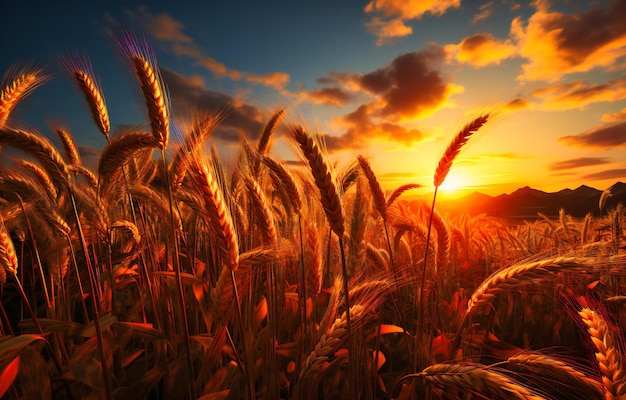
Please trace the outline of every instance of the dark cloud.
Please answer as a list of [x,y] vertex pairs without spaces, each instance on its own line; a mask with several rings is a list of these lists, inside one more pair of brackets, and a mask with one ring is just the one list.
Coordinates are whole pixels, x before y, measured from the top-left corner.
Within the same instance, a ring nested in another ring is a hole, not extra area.
[[571,159],[557,162],[550,164],[549,169],[552,170],[565,170],[577,168],[581,167],[599,165],[606,164],[610,162],[607,158],[589,157],[583,157],[579,158]]
[[371,117],[371,104],[364,104],[354,111],[341,118],[337,119],[338,123],[346,127],[346,132],[339,136],[333,136],[327,135],[325,138],[327,146],[329,150],[341,150],[357,148],[362,148],[373,141],[394,142],[409,146],[425,139],[425,135],[419,130],[407,128],[398,124],[389,122],[374,122]]
[[356,81],[360,83],[362,89],[374,95],[379,96],[384,105],[377,111],[384,117],[391,116],[399,119],[415,117],[438,109],[454,91],[454,86],[446,82],[440,72],[432,66],[444,60],[445,56],[444,48],[433,46],[423,51],[403,54],[394,59],[388,66],[360,76]]
[[567,145],[582,147],[603,148],[611,148],[615,147],[626,146],[626,122],[622,122],[617,124],[599,127],[586,132],[575,135],[565,136],[557,139]]
[[244,103],[226,94],[206,89],[201,78],[188,77],[163,67],[161,73],[169,91],[173,112],[178,116],[184,118],[190,117],[195,111],[204,109],[220,111],[225,109],[225,117],[216,131],[221,138],[233,142],[239,139],[238,132],[242,131],[254,137],[261,129],[265,117],[261,110],[252,105]]
[[315,103],[328,105],[335,106],[339,107],[344,106],[348,103],[353,99],[353,95],[346,91],[340,88],[336,87],[332,87],[328,88],[324,88],[310,91],[306,93],[306,96]]
[[583,176],[584,179],[594,180],[613,179],[621,179],[626,178],[626,169],[612,169],[590,174]]

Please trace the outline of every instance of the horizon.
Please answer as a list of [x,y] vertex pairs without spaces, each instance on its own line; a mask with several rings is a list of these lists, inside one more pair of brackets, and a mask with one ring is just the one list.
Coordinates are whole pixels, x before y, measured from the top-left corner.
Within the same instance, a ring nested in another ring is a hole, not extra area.
[[[76,138],[87,164],[94,161],[106,142],[93,123],[82,99],[58,64],[58,55],[87,54],[102,85],[114,130],[146,121],[134,85],[120,64],[110,37],[125,26],[145,35],[151,43],[169,91],[174,119],[172,142],[181,137],[196,110],[230,111],[215,136],[221,153],[228,156],[237,150],[239,130],[253,138],[275,109],[286,107],[286,124],[299,123],[314,132],[323,134],[332,157],[343,162],[361,154],[370,158],[373,169],[385,190],[407,183],[421,183],[420,194],[432,192],[432,176],[441,153],[462,125],[485,111],[497,114],[473,137],[455,162],[441,192],[442,198],[458,198],[475,191],[493,196],[527,186],[548,192],[585,185],[602,190],[626,178],[626,76],[624,72],[626,57],[626,3],[618,1],[580,2],[541,1],[511,2],[440,0],[405,2],[391,0],[305,4],[279,1],[263,5],[243,0],[233,4],[189,5],[184,2],[168,3],[115,2],[93,7],[58,7],[34,1],[27,28],[15,17],[21,6],[8,3],[2,21],[9,32],[20,32],[8,41],[0,61],[3,72],[16,65],[44,66],[53,78],[23,101],[12,119],[51,136],[50,124],[68,126]],[[283,138],[274,145],[275,155],[289,161],[295,157]],[[580,35],[593,29],[597,34],[580,39]]]

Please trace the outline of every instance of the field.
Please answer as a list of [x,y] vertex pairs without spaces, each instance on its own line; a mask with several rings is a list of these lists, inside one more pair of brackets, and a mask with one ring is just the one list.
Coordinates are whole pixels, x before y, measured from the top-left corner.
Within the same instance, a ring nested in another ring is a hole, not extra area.
[[[169,101],[155,61],[140,45],[128,40],[121,48],[145,101],[146,124],[112,133],[105,100],[95,76],[84,59],[67,60],[65,66],[83,97],[106,144],[95,172],[83,165],[70,131],[58,129],[56,145],[46,135],[12,122],[11,115],[18,103],[47,79],[44,71],[30,68],[14,71],[0,93],[0,213],[0,397],[8,399],[389,399],[526,399],[626,399],[624,355],[625,308],[623,208],[604,210],[603,216],[574,220],[563,210],[558,220],[543,219],[510,226],[494,217],[439,213],[435,193],[431,202],[407,201],[402,196],[432,182],[417,182],[384,192],[367,159],[359,156],[349,163],[334,164],[321,139],[306,128],[288,123],[284,110],[276,110],[256,140],[242,136],[236,162],[223,163],[211,136],[224,115],[200,112],[181,143],[171,143]],[[438,189],[468,139],[493,117],[487,113],[477,116],[456,134],[437,166],[433,179]],[[279,126],[301,162],[288,164],[273,155],[272,148]]]

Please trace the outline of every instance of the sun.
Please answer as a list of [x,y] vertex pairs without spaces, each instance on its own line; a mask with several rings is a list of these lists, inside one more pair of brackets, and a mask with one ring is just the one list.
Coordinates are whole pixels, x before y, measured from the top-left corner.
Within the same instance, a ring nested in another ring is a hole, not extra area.
[[465,188],[468,186],[467,181],[464,176],[458,174],[450,173],[446,178],[443,184],[438,189],[447,192],[451,194],[455,192]]

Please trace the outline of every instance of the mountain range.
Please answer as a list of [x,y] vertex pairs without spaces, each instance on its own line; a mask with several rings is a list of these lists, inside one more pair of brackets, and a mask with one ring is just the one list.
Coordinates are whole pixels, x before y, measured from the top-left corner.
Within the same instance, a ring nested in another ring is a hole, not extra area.
[[538,219],[538,212],[550,217],[558,216],[561,208],[565,209],[566,213],[574,217],[583,217],[588,213],[598,216],[616,207],[618,203],[626,204],[626,184],[618,182],[610,187],[611,196],[607,199],[603,210],[599,210],[599,201],[603,191],[584,185],[574,189],[566,189],[556,192],[546,192],[528,187],[521,188],[509,194],[504,194],[496,196],[491,196],[476,192],[455,200],[442,201],[439,205],[442,209],[461,210],[472,215],[484,214],[500,218],[511,219]]

